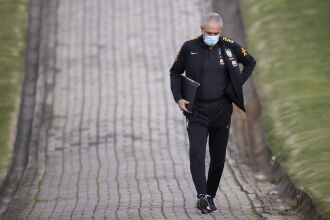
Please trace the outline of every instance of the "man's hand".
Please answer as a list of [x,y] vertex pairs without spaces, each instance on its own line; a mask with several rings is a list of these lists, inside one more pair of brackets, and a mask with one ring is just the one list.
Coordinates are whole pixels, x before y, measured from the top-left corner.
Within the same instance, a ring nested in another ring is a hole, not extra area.
[[178,104],[181,111],[186,111],[184,112],[193,113],[191,112],[186,108],[186,104],[189,104],[190,102],[184,99],[179,99],[181,100],[178,100],[177,104]]

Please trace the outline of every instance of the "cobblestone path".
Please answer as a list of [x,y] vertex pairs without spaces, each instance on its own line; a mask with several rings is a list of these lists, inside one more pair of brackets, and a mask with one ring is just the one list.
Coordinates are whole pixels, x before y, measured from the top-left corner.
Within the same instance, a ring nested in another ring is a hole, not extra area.
[[[181,44],[186,40],[200,34],[199,24],[201,15],[211,6],[211,1],[185,0],[96,0],[44,0],[43,5],[42,36],[37,99],[31,146],[38,146],[38,152],[30,152],[30,161],[23,180],[4,219],[170,219],[257,219],[252,210],[250,200],[237,182],[230,168],[226,165],[215,202],[220,210],[213,214],[202,215],[195,207],[197,197],[190,173],[188,151],[188,142],[184,118],[174,101],[170,90],[169,69]],[[207,150],[207,169],[209,159]]]

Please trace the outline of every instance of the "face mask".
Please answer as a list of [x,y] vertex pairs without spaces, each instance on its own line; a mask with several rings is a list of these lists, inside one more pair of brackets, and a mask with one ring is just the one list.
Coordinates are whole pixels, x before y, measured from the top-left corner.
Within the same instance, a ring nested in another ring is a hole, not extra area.
[[219,38],[219,36],[205,36],[204,40],[205,44],[207,44],[209,46],[213,46],[218,42]]

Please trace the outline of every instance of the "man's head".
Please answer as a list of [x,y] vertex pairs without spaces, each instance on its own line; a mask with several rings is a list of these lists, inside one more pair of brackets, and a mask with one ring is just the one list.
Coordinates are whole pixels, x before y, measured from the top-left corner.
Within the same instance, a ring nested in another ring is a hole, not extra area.
[[218,13],[209,13],[202,17],[201,25],[201,29],[203,36],[204,41],[207,45],[212,46],[214,46],[217,42],[221,33],[221,31],[223,27],[223,21],[221,17]]

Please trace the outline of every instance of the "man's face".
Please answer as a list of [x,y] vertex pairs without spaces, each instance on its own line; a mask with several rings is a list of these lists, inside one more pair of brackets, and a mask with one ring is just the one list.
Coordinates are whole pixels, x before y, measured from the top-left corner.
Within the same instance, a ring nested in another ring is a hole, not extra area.
[[203,36],[204,39],[205,37],[206,36],[220,36],[221,32],[221,30],[220,23],[212,22],[207,22],[204,28],[201,27],[202,32]]

